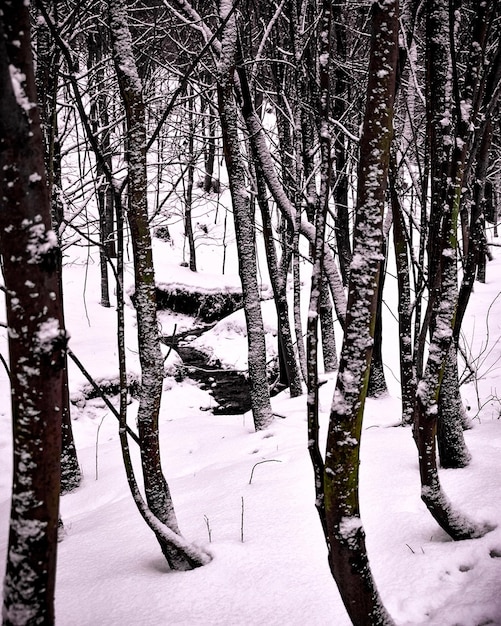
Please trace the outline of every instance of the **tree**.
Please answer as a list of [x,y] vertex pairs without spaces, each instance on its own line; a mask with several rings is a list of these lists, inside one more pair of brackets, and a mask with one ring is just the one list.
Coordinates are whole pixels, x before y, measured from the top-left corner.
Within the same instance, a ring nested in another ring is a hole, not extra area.
[[[44,21],[40,20],[37,26],[36,73],[36,83],[41,122],[42,134],[44,138],[44,157],[48,189],[51,200],[51,212],[53,228],[58,238],[58,244],[61,245],[61,229],[64,217],[63,206],[61,198],[61,156],[58,127],[57,102],[58,81],[60,54],[54,43],[49,30]],[[67,493],[75,489],[80,484],[81,476],[72,429],[70,406],[67,361],[63,369],[64,382],[63,380],[64,393],[62,407],[62,441],[61,464],[61,494]],[[58,269],[59,290],[61,301],[63,298],[62,273],[62,258],[59,257],[60,265]],[[56,1],[53,7],[54,14],[59,9]]]
[[[326,453],[324,462],[318,449],[318,399],[309,397],[308,409],[310,429],[309,444],[316,477],[316,503],[328,545],[330,567],[349,615],[354,624],[393,624],[392,620],[382,603],[370,570],[359,506],[359,460],[361,429],[373,342],[380,264],[382,256],[383,216],[393,125],[393,108],[395,93],[398,50],[398,0],[386,0],[373,2],[371,13],[371,45],[368,74],[367,97],[360,147],[353,253],[349,276],[345,332],[328,429]],[[315,387],[315,374],[313,370],[309,394]],[[316,249],[316,255],[323,257],[322,250]],[[324,3],[324,13],[329,11],[328,3]]]
[[[138,343],[141,368],[141,382],[140,399],[137,418],[143,473],[148,512],[141,499],[133,476],[125,428],[120,429],[123,455],[129,481],[136,504],[158,539],[163,553],[172,569],[185,570],[202,565],[208,561],[208,555],[186,544],[180,533],[168,485],[162,473],[158,422],[163,382],[163,363],[156,312],[155,278],[148,218],[146,156],[146,129],[142,82],[139,76],[133,52],[125,2],[118,0],[108,3],[109,21],[115,67],[126,116],[128,177],[128,207],[127,214],[133,248],[135,275],[135,288],[134,301],[137,315]],[[122,401],[121,406],[122,418],[127,409]],[[122,394],[127,390],[122,381]],[[116,205],[121,208],[119,200]]]
[[[99,245],[101,280],[101,306],[110,308],[109,279],[108,264],[111,258],[115,256],[114,236],[113,232],[114,220],[113,194],[111,188],[111,184],[106,175],[112,168],[111,133],[109,108],[111,99],[105,86],[106,76],[106,67],[104,63],[104,58],[109,46],[106,28],[97,20],[94,28],[90,31],[87,38],[88,58],[87,65],[89,73],[88,80],[89,92],[91,105],[89,113],[89,121],[92,127],[92,131],[98,141],[102,159],[96,159],[96,192],[99,217]],[[106,163],[106,169],[102,166]]]
[[238,131],[238,111],[234,97],[234,75],[237,50],[237,34],[236,21],[231,1],[222,10],[222,19],[228,18],[222,34],[221,49],[218,71],[218,89],[219,111],[223,133],[224,151],[232,199],[239,264],[239,272],[242,286],[248,338],[248,355],[250,394],[254,423],[257,430],[264,429],[270,425],[273,418],[266,374],[266,350],[258,284],[255,245],[255,228],[249,195],[246,188],[246,179]]
[[44,151],[36,93],[30,35],[30,19],[27,3],[18,0],[3,3],[0,22],[0,249],[2,254],[6,296],[12,395],[14,466],[8,557],[4,585],[3,624],[54,624],[54,599],[60,481],[61,421],[64,389],[63,380],[67,335],[64,328],[63,309],[58,277],[60,250],[51,223],[51,208],[44,163]]
[[[451,29],[458,14],[452,15],[450,4],[445,0],[432,0],[426,7],[427,77],[427,136],[430,150],[431,196],[428,254],[429,258],[430,296],[427,315],[431,337],[426,364],[419,378],[416,395],[414,422],[414,437],[418,446],[421,483],[421,496],[436,521],[455,540],[481,536],[490,529],[486,526],[476,524],[459,513],[448,499],[442,489],[437,468],[436,451],[437,419],[440,399],[451,405],[451,400],[443,381],[447,381],[455,396],[458,392],[454,360],[457,354],[455,333],[459,333],[460,322],[463,311],[458,305],[457,257],[458,253],[458,224],[470,165],[476,158],[476,144],[480,144],[492,102],[482,102],[482,83],[475,80],[483,61],[479,64],[479,52],[483,47],[481,34],[485,27],[485,11],[491,11],[483,2],[474,14],[472,28],[474,34],[469,62],[471,66],[466,74],[462,100],[458,99],[459,84]],[[448,415],[449,421],[454,419],[453,437],[448,437],[456,447],[462,445],[460,403],[456,402],[454,415]],[[499,67],[497,63],[487,83],[499,84]],[[464,465],[466,459],[459,453]]]

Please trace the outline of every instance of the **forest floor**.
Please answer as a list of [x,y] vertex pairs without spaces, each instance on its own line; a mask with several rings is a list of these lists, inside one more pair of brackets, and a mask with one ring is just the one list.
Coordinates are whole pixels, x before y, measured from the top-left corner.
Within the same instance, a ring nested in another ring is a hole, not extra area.
[[[59,546],[56,601],[57,623],[61,626],[213,626],[217,625],[240,626],[349,626],[349,621],[328,568],[326,547],[314,505],[313,475],[307,451],[306,395],[291,400],[286,390],[271,400],[277,418],[268,430],[254,433],[250,412],[235,415],[213,414],[214,398],[189,378],[174,375],[181,361],[174,352],[168,357],[172,375],[165,379],[160,427],[164,468],[172,493],[182,533],[190,540],[205,546],[214,557],[209,565],[190,572],[170,573],[152,534],[141,519],[130,496],[121,459],[116,420],[100,399],[85,399],[83,375],[70,365],[73,429],[84,479],[79,489],[61,498],[65,535]],[[487,268],[488,284],[476,286],[463,337],[465,349],[477,370],[477,379],[461,388],[472,426],[464,435],[473,458],[467,469],[440,471],[444,487],[452,503],[473,519],[498,525],[496,529],[479,539],[454,543],[437,526],[420,499],[417,455],[410,428],[400,427],[398,364],[391,297],[384,349],[389,394],[367,403],[361,454],[361,507],[371,566],[385,605],[399,626],[501,626],[501,343],[501,301],[497,279],[501,263],[500,254]],[[76,261],[65,266],[66,317],[73,351],[98,381],[116,377],[116,310],[101,308],[93,293],[98,293],[98,266]],[[238,311],[192,342],[230,368],[245,369],[246,341],[243,314]],[[5,561],[10,500],[11,450],[9,393],[6,373],[0,374],[0,558]],[[184,332],[197,324],[189,316],[161,313],[162,333]],[[327,374],[321,390],[321,433],[324,437],[336,377]],[[133,307],[127,306],[128,359],[131,373],[138,373]],[[263,305],[270,357],[275,349],[273,302]],[[206,287],[220,283],[223,277],[203,272],[189,278]],[[160,271],[183,279],[185,268],[170,265],[167,258]],[[133,427],[137,402],[131,398],[129,424]],[[6,356],[6,340],[2,335],[1,351]]]

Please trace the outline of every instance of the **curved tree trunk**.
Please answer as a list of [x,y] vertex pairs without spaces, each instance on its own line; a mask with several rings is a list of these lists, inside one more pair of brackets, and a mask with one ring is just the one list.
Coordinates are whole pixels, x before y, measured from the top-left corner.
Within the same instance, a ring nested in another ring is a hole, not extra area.
[[427,362],[417,388],[414,423],[414,437],[418,448],[421,483],[421,497],[438,524],[455,540],[482,536],[489,528],[474,523],[456,510],[448,500],[440,484],[436,456],[436,446],[438,403],[447,360],[453,339],[453,331],[457,310],[457,231],[466,156],[467,141],[454,141],[454,132],[460,134],[463,119],[444,125],[443,120],[444,111],[452,110],[450,85],[452,60],[448,44],[450,33],[450,5],[448,0],[431,0],[427,5],[426,20],[427,58],[427,126],[430,149],[431,183],[431,206],[429,260],[429,275],[435,277],[433,287],[430,291],[431,335]]
[[391,141],[398,49],[398,0],[385,1],[372,4],[372,33],[366,108],[360,146],[356,215],[352,264],[350,270],[345,334],[328,430],[324,478],[326,524],[330,566],[353,624],[393,624],[392,620],[383,605],[372,576],[365,545],[365,537],[360,516],[359,495],[359,458],[362,423],[372,350],[383,235],[383,215]]
[[[238,114],[233,91],[237,39],[236,20],[234,14],[227,20],[222,36],[222,45],[218,71],[218,95],[225,157],[232,200],[239,264],[239,272],[242,285],[244,308],[247,326],[248,340],[248,357],[250,396],[255,428],[259,431],[269,426],[273,419],[266,372],[266,349],[258,283],[255,244],[255,228],[249,195],[246,186],[246,179],[240,147],[240,140],[238,132]],[[231,1],[221,11],[223,20],[227,16],[225,9],[230,10]]]
[[[134,303],[137,315],[138,343],[141,372],[141,389],[137,418],[145,492],[149,511],[145,516],[146,509],[138,499],[137,491],[126,454],[128,447],[124,428],[120,429],[127,474],[134,499],[145,519],[153,520],[153,527],[158,523],[168,528],[183,544],[168,486],[163,475],[161,465],[158,423],[163,381],[163,360],[161,352],[156,312],[156,300],[155,281],[148,217],[147,196],[145,111],[141,81],[138,75],[133,53],[124,0],[112,0],[108,5],[110,26],[117,77],[126,113],[129,205],[127,213],[134,255],[135,283]],[[155,532],[167,561],[173,569],[186,570],[194,566],[193,559],[164,533]]]

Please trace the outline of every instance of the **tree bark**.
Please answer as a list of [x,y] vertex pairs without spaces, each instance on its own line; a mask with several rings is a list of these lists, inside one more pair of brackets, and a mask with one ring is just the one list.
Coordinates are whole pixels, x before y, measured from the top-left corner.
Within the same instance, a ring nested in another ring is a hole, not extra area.
[[397,188],[395,159],[390,155],[389,185],[390,189],[390,200],[393,219],[393,240],[395,252],[398,292],[398,311],[400,382],[402,405],[402,423],[406,425],[412,424],[414,413],[414,403],[417,383],[415,365],[413,356],[412,327],[412,301],[410,281],[410,270],[404,218]]
[[[47,175],[47,183],[49,195],[51,202],[51,216],[53,228],[58,238],[59,246],[61,242],[60,229],[64,218],[63,207],[60,195],[62,187],[61,178],[61,156],[58,129],[57,102],[59,63],[60,55],[55,46],[49,30],[46,24],[37,24],[37,68],[35,77],[40,111],[42,134],[44,141],[44,157]],[[67,493],[77,488],[81,480],[81,472],[77,456],[71,421],[70,403],[69,394],[67,360],[65,355],[65,362],[63,372],[62,425],[61,478],[61,494]],[[60,299],[63,300],[62,274],[62,258],[58,257],[61,264],[57,271],[58,277]],[[53,10],[56,15],[58,9],[58,3],[54,1]]]
[[51,222],[51,208],[44,165],[42,136],[36,94],[30,36],[30,18],[27,3],[19,0],[3,4],[0,21],[0,246],[7,299],[7,316],[10,358],[13,429],[13,480],[8,553],[4,583],[3,624],[54,624],[54,601],[60,480],[61,430],[64,360],[67,341],[58,278],[60,250]]
[[319,307],[319,313],[321,334],[322,346],[322,352],[324,372],[332,372],[336,370],[338,366],[333,311],[328,284],[323,276]]
[[[90,34],[87,39],[88,53],[89,89],[91,93],[91,105],[89,113],[89,121],[103,157],[107,164],[109,172],[111,170],[110,124],[109,107],[110,101],[107,91],[104,87],[105,81],[105,73],[103,63],[103,57],[105,53],[105,35],[103,26],[97,24],[95,31]],[[101,305],[106,308],[110,307],[108,262],[111,258],[116,256],[113,233],[114,221],[113,195],[111,191],[110,182],[107,177],[101,159],[96,159],[96,172],[97,200],[99,215],[100,264],[101,284]]]
[[383,214],[391,143],[398,49],[398,2],[394,0],[373,3],[371,19],[372,32],[366,107],[361,138],[353,253],[350,272],[345,334],[328,429],[324,477],[326,526],[329,551],[329,563],[349,615],[354,624],[393,624],[392,620],[382,603],[370,570],[359,507],[359,463],[360,441],[373,340],[383,235]]
[[[280,374],[281,374],[279,382],[290,388],[291,397],[296,397],[302,394],[302,387],[299,366],[295,355],[289,318],[289,309],[287,299],[287,268],[290,256],[287,247],[288,233],[284,237],[285,241],[282,262],[284,269],[280,271],[267,195],[266,181],[260,160],[256,158],[249,167],[255,178],[257,200],[261,214],[264,241],[268,268],[277,312],[278,324],[278,347]],[[240,80],[240,93],[244,112],[253,109],[253,102],[251,97],[250,88],[242,57],[242,50],[238,48],[238,65],[237,70]]]
[[[141,387],[137,421],[146,499],[149,510],[145,516],[146,508],[138,498],[136,481],[130,477],[131,468],[125,453],[126,469],[133,496],[139,509],[154,531],[158,523],[171,530],[170,537],[163,533],[155,532],[163,553],[172,569],[185,570],[194,567],[193,559],[171,539],[173,534],[181,539],[170,491],[163,475],[161,465],[158,421],[163,383],[163,365],[156,312],[156,301],[155,278],[148,218],[147,193],[145,108],[141,81],[138,74],[132,50],[132,43],[127,18],[126,7],[123,0],[113,0],[108,3],[109,18],[115,67],[127,119],[128,203],[128,218],[134,255],[135,287],[134,302],[137,315],[138,343],[141,372]],[[153,527],[150,521],[154,518]]]
[[[255,245],[255,227],[243,164],[238,131],[238,113],[233,93],[235,65],[237,46],[236,18],[233,14],[227,21],[223,31],[221,53],[218,69],[218,97],[223,137],[224,152],[228,175],[232,200],[239,264],[239,272],[242,285],[244,309],[247,324],[248,342],[248,357],[250,396],[254,422],[256,430],[267,428],[273,420],[266,371],[266,350],[258,284]],[[232,3],[228,2],[222,6],[221,15],[222,19],[226,18]]]
[[466,467],[472,458],[464,439],[464,412],[459,388],[457,354],[457,347],[452,341],[448,355],[445,363],[438,405],[437,441],[440,465],[445,468],[459,468]]
[[[348,163],[345,134],[337,130],[334,139],[334,147],[336,174],[336,180],[333,191],[336,210],[335,233],[341,273],[344,285],[348,284],[350,264],[351,260],[350,225],[348,203]],[[349,79],[346,68],[347,53],[345,13],[348,10],[345,3],[333,3],[335,59],[334,78],[333,117],[337,120],[344,119],[348,102],[348,89]]]
[[189,83],[187,86],[188,108],[188,135],[187,148],[188,152],[187,157],[187,178],[184,190],[184,214],[185,236],[188,242],[189,256],[189,267],[191,271],[197,272],[196,251],[192,218],[194,177],[195,167],[194,140],[195,133],[194,110],[194,95],[192,87]]
[[[455,540],[482,536],[489,528],[474,523],[455,509],[444,494],[439,479],[436,456],[436,444],[438,404],[446,362],[453,339],[453,330],[457,307],[457,230],[466,154],[466,142],[455,141],[454,128],[450,97],[451,60],[448,46],[450,22],[449,16],[450,6],[448,0],[432,0],[427,4],[426,25],[427,51],[427,125],[430,148],[431,188],[431,205],[429,263],[429,275],[435,277],[430,292],[431,336],[426,365],[418,383],[414,422],[414,437],[418,448],[421,483],[421,497],[438,524]],[[451,117],[444,122],[444,112]]]
[[[379,280],[377,300],[373,350],[372,351],[367,395],[376,398],[387,393],[387,386],[384,371],[384,367],[382,350],[383,332],[383,291],[385,279],[386,265],[385,261],[381,261],[379,272]],[[383,254],[386,258],[386,242],[383,242]]]
[[286,277],[280,275],[269,209],[266,194],[266,186],[258,161],[255,165],[258,203],[261,210],[263,233],[268,267],[277,313],[277,334],[279,357],[283,371],[280,383],[289,388],[291,397],[296,397],[302,394],[302,387],[299,366],[295,355],[289,318],[289,308],[287,300]]

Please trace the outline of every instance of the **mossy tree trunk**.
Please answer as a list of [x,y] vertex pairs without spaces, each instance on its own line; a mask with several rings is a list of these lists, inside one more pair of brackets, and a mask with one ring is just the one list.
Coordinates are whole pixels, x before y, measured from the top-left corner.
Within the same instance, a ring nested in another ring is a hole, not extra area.
[[373,3],[371,17],[372,32],[367,89],[367,98],[360,147],[353,254],[349,275],[347,309],[344,338],[335,390],[329,422],[323,479],[324,483],[324,513],[330,566],[349,615],[354,624],[393,624],[382,602],[372,575],[367,554],[359,504],[359,460],[362,423],[373,343],[379,274],[382,255],[383,227],[383,216],[393,125],[393,107],[395,94],[398,48],[398,2],[394,0]]

